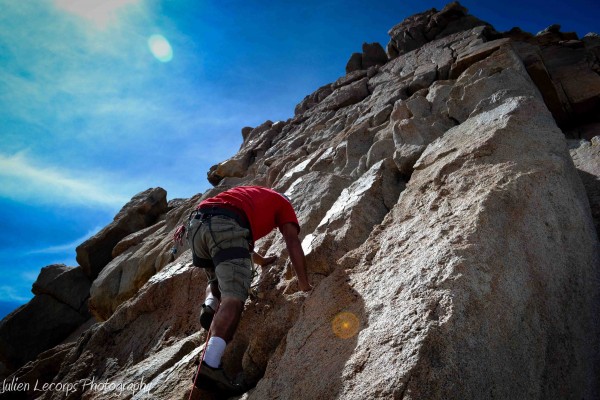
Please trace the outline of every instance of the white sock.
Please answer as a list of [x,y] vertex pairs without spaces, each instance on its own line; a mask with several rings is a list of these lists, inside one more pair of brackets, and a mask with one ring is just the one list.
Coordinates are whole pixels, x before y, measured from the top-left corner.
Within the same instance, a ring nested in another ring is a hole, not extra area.
[[208,295],[205,300],[204,305],[208,306],[215,311],[217,310],[220,304],[218,298],[211,293],[211,294]]
[[206,350],[204,357],[204,362],[213,368],[219,368],[221,359],[226,347],[226,343],[225,340],[219,337],[211,337],[208,342]]

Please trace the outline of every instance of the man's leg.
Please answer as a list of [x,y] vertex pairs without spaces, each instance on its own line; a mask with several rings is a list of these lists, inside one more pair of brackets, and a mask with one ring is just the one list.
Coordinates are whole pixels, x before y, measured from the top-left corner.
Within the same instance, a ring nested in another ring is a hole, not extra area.
[[219,311],[215,316],[212,323],[211,328],[212,335],[218,337],[223,338],[227,343],[231,341],[236,330],[241,317],[244,306],[244,302],[234,297],[223,297]]
[[[214,369],[220,367],[221,359],[227,345],[232,339],[239,323],[243,311],[244,303],[247,298],[252,278],[252,263],[250,257],[223,260],[216,265],[215,272],[218,284],[218,288],[221,293],[221,305],[211,324],[211,336],[207,344],[204,361],[211,368],[201,373],[213,380],[221,382],[223,373]],[[239,247],[249,248],[248,239],[250,234],[249,230],[241,227],[235,220],[225,217],[216,216],[210,219],[205,237],[210,244],[211,257],[214,261],[216,254],[225,249]],[[215,290],[210,292],[215,294]]]
[[216,272],[220,289],[222,293],[221,304],[218,312],[214,317],[211,326],[211,337],[208,343],[204,361],[211,367],[217,368],[220,364],[226,345],[232,340],[239,323],[244,307],[244,303],[247,298],[252,276],[250,258],[244,259],[229,260],[217,265]]
[[240,300],[234,297],[223,297],[218,313],[214,316],[211,327],[211,337],[208,342],[204,360],[207,365],[217,369],[220,365],[221,359],[227,344],[231,341],[236,330],[242,314],[244,303]]
[[209,293],[213,295],[220,301],[221,299],[221,293],[218,286],[218,281],[216,280],[209,282],[209,284],[207,288],[207,295]]
[[200,323],[203,328],[208,331],[209,330],[214,316],[219,308],[221,295],[218,285],[217,277],[214,269],[205,269],[208,281],[208,284],[205,291],[205,298],[200,316]]
[[218,287],[218,282],[213,270],[211,275],[208,271],[207,274],[209,280],[205,292],[205,298],[204,305],[211,307],[215,312],[219,307],[221,297],[221,293]]

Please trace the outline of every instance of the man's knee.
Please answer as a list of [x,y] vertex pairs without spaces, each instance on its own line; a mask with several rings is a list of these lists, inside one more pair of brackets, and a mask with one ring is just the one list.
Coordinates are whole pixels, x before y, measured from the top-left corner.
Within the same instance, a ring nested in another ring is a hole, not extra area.
[[243,310],[244,305],[244,301],[236,297],[230,296],[224,296],[221,301],[221,308],[225,307],[227,309],[236,310],[240,310],[239,311]]
[[212,293],[215,296],[219,299],[221,298],[221,293],[219,288],[218,281],[212,281],[214,282],[209,282],[209,286]]

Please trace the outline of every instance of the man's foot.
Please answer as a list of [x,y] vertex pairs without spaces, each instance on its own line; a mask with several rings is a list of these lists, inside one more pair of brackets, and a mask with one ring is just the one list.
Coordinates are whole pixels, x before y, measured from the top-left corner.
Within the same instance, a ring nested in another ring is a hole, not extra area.
[[211,307],[203,304],[201,313],[200,314],[200,321],[201,327],[208,331],[210,328],[215,312]]
[[218,390],[226,392],[233,395],[237,394],[241,394],[245,392],[243,385],[231,381],[227,376],[222,368],[215,368],[211,367],[203,361],[201,365],[198,378],[194,381],[196,381],[195,387],[207,389],[207,386],[214,385]]

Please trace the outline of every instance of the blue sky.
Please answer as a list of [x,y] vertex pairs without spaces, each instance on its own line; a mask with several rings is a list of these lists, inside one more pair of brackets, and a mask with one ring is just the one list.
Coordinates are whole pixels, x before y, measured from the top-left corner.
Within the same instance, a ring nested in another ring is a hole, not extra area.
[[[292,117],[294,106],[314,89],[341,76],[351,52],[360,51],[362,42],[378,41],[385,47],[388,29],[409,15],[434,7],[441,9],[446,1],[299,1],[109,0],[52,0],[30,1],[0,0],[0,137],[0,317],[31,297],[30,288],[41,267],[57,262],[75,266],[75,247],[107,224],[130,196],[149,187],[160,186],[167,190],[168,198],[187,197],[207,189],[206,172],[210,166],[235,154],[241,142],[240,128]],[[471,13],[505,31],[516,25],[534,33],[553,23],[561,23],[564,31],[577,31],[581,36],[590,31],[598,31],[598,1],[536,2],[463,1]],[[161,35],[169,42],[173,56],[167,63],[154,56],[147,42],[152,35]]]

